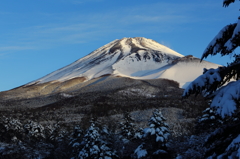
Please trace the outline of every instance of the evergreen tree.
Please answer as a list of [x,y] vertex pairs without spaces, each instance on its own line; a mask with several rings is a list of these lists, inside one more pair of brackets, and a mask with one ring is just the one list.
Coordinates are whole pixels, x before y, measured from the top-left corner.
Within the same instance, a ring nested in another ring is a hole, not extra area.
[[[208,69],[210,70],[205,69],[202,75],[193,81],[184,92],[183,97],[187,97],[191,94],[198,94],[202,92],[209,97],[212,98],[211,107],[216,108],[218,114],[219,114],[223,117],[230,116],[235,113],[239,105],[240,93],[240,83],[239,79],[240,75],[240,55],[233,51],[240,45],[240,18],[237,23],[230,24],[224,27],[218,34],[210,43],[205,50],[203,54],[201,59],[208,57],[209,55],[213,55],[220,54],[224,56],[231,54],[234,58],[233,62],[230,63],[226,66],[220,67],[216,69]],[[223,6],[228,6],[229,4],[234,2],[234,0],[224,0]],[[233,79],[235,81],[228,82]]]
[[165,123],[166,119],[163,116],[161,112],[157,109],[156,108],[153,112],[153,114],[150,119],[149,122],[149,128],[145,129],[144,133],[144,137],[146,137],[152,139],[152,142],[157,144],[154,145],[159,148],[163,148],[166,147],[166,144],[168,140],[170,133],[168,127],[169,126]]
[[224,120],[220,115],[216,113],[216,109],[212,108],[207,108],[202,112],[203,114],[202,116],[198,118],[196,129],[197,129],[198,133],[204,132],[204,131],[208,130],[210,131],[215,129],[223,124]]
[[134,139],[138,139],[136,140],[141,139],[142,139],[143,135],[143,130],[144,129],[140,128],[136,130],[135,133]]
[[63,129],[63,128],[59,123],[55,123],[53,124],[49,124],[49,125],[45,127],[46,140],[45,141],[50,144],[52,145],[51,151],[49,157],[50,158],[65,158],[69,157],[69,152],[71,152],[72,148],[71,150],[67,149],[69,148],[69,141],[71,136],[70,132],[67,131]]
[[[28,121],[23,122],[18,119],[17,119],[2,117],[0,120],[0,134],[1,136],[0,141],[1,139],[0,146],[0,158],[20,158],[18,159],[25,158],[23,159],[32,158],[48,158],[46,157],[53,158],[59,158],[60,154],[59,152],[64,153],[63,149],[57,153],[56,154],[52,154],[53,151],[57,151],[57,148],[55,147],[50,143],[46,139],[47,135],[46,130],[44,126],[38,123],[31,120],[26,120]],[[66,156],[62,157],[66,159]]]
[[72,134],[71,135],[70,141],[69,144],[71,151],[72,156],[76,156],[72,158],[77,158],[78,154],[78,153],[81,149],[82,135],[83,132],[82,131],[79,125],[78,125],[76,126],[75,126]]
[[136,135],[134,134],[136,134],[135,125],[133,122],[134,122],[134,120],[130,114],[128,113],[130,112],[126,112],[125,114],[124,112],[124,122],[120,123],[121,128],[120,133],[122,139],[132,140],[134,139]]
[[134,152],[134,158],[146,158],[145,156],[151,157],[156,156],[154,157],[168,158],[167,147],[167,145],[166,145],[170,135],[170,132],[168,126],[165,122],[166,120],[158,109],[153,110],[153,114],[150,119],[148,125],[149,123],[149,127],[144,129],[143,136],[143,143],[139,146],[137,148]]
[[[240,16],[236,23],[230,24],[224,27],[216,36],[210,43],[205,50],[203,54],[201,59],[207,58],[209,55],[213,55],[220,54],[223,56],[231,55],[234,59],[232,62],[227,64],[227,66],[223,66],[216,69],[205,69],[202,75],[193,81],[184,92],[183,97],[187,97],[191,94],[196,94],[203,93],[204,95],[212,100],[210,107],[215,110],[217,114],[221,116],[226,122],[222,126],[218,128],[210,134],[206,140],[205,147],[206,145],[206,152],[205,157],[214,158],[239,158],[240,154],[239,137],[239,132],[240,126],[239,119],[232,116],[239,115],[240,87],[240,54],[234,51],[240,46]],[[230,4],[235,2],[235,0],[223,0],[223,7],[228,7]]]
[[138,146],[134,152],[133,157],[133,158],[137,159],[141,159],[146,158],[146,157],[148,154],[147,150],[143,147],[145,147],[145,143],[142,143],[142,144]]
[[59,139],[59,137],[60,139],[62,135],[61,132],[62,132],[60,128],[60,125],[57,123],[53,124],[50,124],[46,126],[45,130],[46,136],[46,140],[51,143],[55,145],[58,143]]
[[31,120],[28,120],[26,124],[24,126],[25,133],[27,136],[29,140],[31,140],[40,141],[40,140],[45,138],[45,134],[44,130],[45,131],[43,126],[40,124]]
[[81,159],[103,159],[107,158],[109,159],[114,158],[118,158],[115,151],[114,151],[109,147],[109,143],[107,141],[103,140],[102,141],[101,130],[96,126],[96,122],[95,121],[91,121],[91,124],[87,131],[87,132],[83,138],[83,147],[79,153],[78,158]]
[[0,137],[1,135],[0,141],[3,142],[17,141],[22,140],[24,131],[22,122],[20,120],[11,118],[12,117],[8,118],[4,116],[0,118]]
[[121,158],[129,158],[127,157],[131,156],[132,152],[136,147],[138,145],[141,143],[142,135],[143,130],[140,127],[137,131],[136,128],[135,130],[136,126],[133,122],[134,122],[134,120],[130,114],[129,112],[125,112],[124,115],[124,121],[120,123],[120,131],[117,137],[117,142],[118,146],[116,149],[118,150],[118,154],[119,154]]

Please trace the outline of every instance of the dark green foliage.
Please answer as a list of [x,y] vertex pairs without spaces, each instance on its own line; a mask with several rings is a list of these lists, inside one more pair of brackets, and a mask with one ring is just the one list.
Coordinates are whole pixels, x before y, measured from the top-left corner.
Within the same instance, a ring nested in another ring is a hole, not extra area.
[[[231,123],[233,124],[226,124],[218,128],[210,134],[206,140],[205,145],[204,145],[206,148],[205,157],[212,156],[212,155],[219,156],[222,154],[224,154],[227,148],[233,140],[234,139],[239,135],[240,125],[240,123],[235,123],[237,124]],[[223,155],[227,158],[228,154]],[[234,150],[231,152],[236,151],[238,150]],[[239,149],[239,144],[238,147]]]
[[219,114],[217,114],[215,109],[213,108],[208,108],[203,111],[203,115],[200,117],[198,119],[196,126],[196,132],[198,133],[207,132],[205,131],[210,131],[214,130],[223,124],[224,120]]
[[136,129],[135,130],[136,125],[132,122],[134,122],[134,120],[130,114],[131,113],[127,112],[125,113],[124,114],[124,120],[121,124],[120,122],[120,134],[122,137],[120,138],[124,139],[131,140],[135,139]]

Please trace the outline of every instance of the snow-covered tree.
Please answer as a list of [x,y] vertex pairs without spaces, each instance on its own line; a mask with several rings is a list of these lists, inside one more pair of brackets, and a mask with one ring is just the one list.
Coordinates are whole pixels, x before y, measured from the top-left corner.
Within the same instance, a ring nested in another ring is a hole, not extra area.
[[198,119],[197,125],[197,129],[201,131],[199,132],[205,131],[207,129],[211,130],[217,128],[218,126],[223,124],[224,120],[220,115],[216,113],[216,109],[212,108],[206,108],[202,113],[204,114],[199,118]]
[[161,112],[157,109],[156,108],[153,112],[153,114],[150,119],[148,125],[149,123],[149,127],[144,129],[143,132],[143,143],[138,146],[135,150],[133,156],[135,158],[144,158],[147,156],[152,156],[164,158],[165,157],[168,155],[167,151],[167,147],[166,145],[170,135],[170,132],[168,126],[165,122],[166,120],[163,116]]
[[[230,55],[234,58],[232,62],[227,64],[227,66],[222,66],[216,69],[205,69],[202,75],[196,79],[186,88],[184,92],[183,97],[187,97],[191,94],[198,94],[203,93],[207,97],[212,100],[209,108],[216,110],[216,113],[224,119],[224,124],[209,134],[208,138],[205,141],[206,151],[205,158],[239,158],[240,151],[239,146],[239,131],[240,127],[239,118],[235,116],[239,115],[240,97],[240,55],[236,49],[240,46],[240,18],[239,16],[237,22],[228,25],[223,28],[208,45],[203,54],[201,59],[207,58],[210,55],[215,55],[219,54],[223,56],[228,56]],[[223,6],[227,8],[230,4],[235,2],[235,0],[223,0]]]
[[240,135],[238,135],[230,144],[225,151],[225,153],[219,156],[221,156],[221,157],[236,158],[240,158]]
[[120,134],[122,139],[125,139],[130,140],[134,139],[136,135],[134,134],[136,134],[135,125],[133,122],[134,122],[134,120],[131,115],[127,112],[124,115],[124,121],[120,123],[120,129],[121,127]]
[[142,139],[143,135],[143,130],[144,129],[140,128],[135,131],[135,135],[134,138],[137,139]]
[[107,158],[108,159],[117,158],[119,157],[115,154],[117,153],[111,149],[106,141],[102,140],[101,131],[94,121],[91,121],[91,124],[83,138],[83,144],[82,142],[83,147],[80,151],[78,157],[80,159],[103,159]]
[[0,141],[0,158],[27,158],[25,159],[32,158],[44,158],[49,157],[50,153],[52,153],[52,150],[56,150],[54,146],[50,143],[49,143],[45,140],[46,134],[46,130],[44,126],[38,123],[31,120],[25,121],[26,122],[21,121],[18,119],[2,117],[0,120],[0,136],[1,134]]
[[59,138],[61,138],[62,134],[60,133],[62,132],[60,128],[60,125],[57,123],[53,123],[55,124],[50,124],[46,126],[45,131],[46,136],[46,140],[48,140],[48,142],[53,143],[53,144],[57,142],[58,142]]
[[166,119],[167,118],[164,118],[161,112],[157,109],[156,108],[153,112],[153,114],[150,119],[149,122],[149,128],[146,128],[144,131],[144,137],[147,138],[152,138],[158,146],[158,148],[165,147],[167,142],[170,135],[170,133],[169,128],[167,123],[165,123]]
[[40,124],[31,120],[29,120],[24,126],[24,130],[26,135],[27,135],[30,140],[34,139],[36,140],[40,140],[44,138],[45,138],[45,128]]
[[115,146],[118,151],[119,156],[122,158],[127,158],[132,155],[133,150],[136,149],[136,145],[137,146],[142,142],[141,138],[142,140],[143,129],[141,128],[136,129],[136,125],[134,123],[134,119],[130,114],[129,112],[125,112],[123,115],[123,122],[120,123],[120,130],[118,134],[117,135],[117,139],[116,137],[115,142],[117,146]]
[[23,131],[24,133],[23,126],[22,122],[18,119],[8,118],[3,116],[3,117],[0,118],[0,137],[1,135],[0,141],[5,142],[13,141],[17,141],[23,137]]
[[[210,43],[205,50],[203,54],[201,59],[206,58],[210,55],[220,54],[224,56],[231,54],[234,58],[233,62],[229,63],[227,66],[223,66],[216,69],[208,69],[210,70],[205,69],[202,75],[193,81],[185,90],[183,96],[187,97],[191,94],[197,94],[203,92],[211,98],[212,98],[212,102],[210,107],[216,108],[218,114],[219,114],[224,118],[233,115],[239,107],[240,91],[240,55],[235,52],[236,48],[240,46],[240,19],[239,17],[236,23],[230,24],[224,27]],[[227,7],[231,3],[235,2],[235,0],[224,0],[223,5]]]
[[140,159],[146,158],[146,157],[148,154],[147,150],[144,148],[145,143],[142,143],[142,144],[138,146],[134,152],[133,157],[133,158]]
[[72,156],[78,156],[78,154],[81,149],[82,145],[81,145],[83,133],[79,125],[78,125],[76,126],[75,126],[72,135],[71,133],[71,137],[69,145],[71,150]]

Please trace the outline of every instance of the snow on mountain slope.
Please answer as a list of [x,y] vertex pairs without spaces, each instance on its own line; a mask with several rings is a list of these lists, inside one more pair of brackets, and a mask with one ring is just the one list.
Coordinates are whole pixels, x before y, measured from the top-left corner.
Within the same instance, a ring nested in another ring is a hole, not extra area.
[[179,83],[181,88],[185,88],[194,80],[200,75],[203,73],[203,68],[207,68],[208,69],[212,68],[216,68],[220,66],[220,65],[212,63],[205,61],[200,62],[200,59],[192,57],[181,61],[181,60],[176,63],[169,68],[163,71],[159,77],[161,78],[165,78],[172,79],[178,82]]
[[[134,72],[136,76],[133,76],[134,74],[130,75],[122,74],[120,72],[116,72],[114,73],[123,76],[132,78],[137,79],[152,79],[163,78],[170,79],[176,81],[180,84],[180,88],[185,88],[195,79],[200,75],[203,73],[203,68],[207,68],[207,69],[220,67],[220,65],[212,63],[205,61],[200,62],[200,59],[193,57],[182,57],[173,62],[169,64],[163,65],[163,67],[158,68],[151,70]],[[147,67],[150,68],[152,67]]]
[[128,77],[136,79],[148,79],[165,78],[177,81],[179,82],[181,87],[184,88],[187,86],[187,83],[192,81],[202,73],[203,68],[215,68],[219,65],[203,61],[205,62],[200,63],[198,59],[191,57],[193,59],[187,58],[165,46],[158,43],[150,39],[137,37],[135,38],[124,38],[119,40],[115,40],[94,51],[88,55],[80,59],[69,65],[47,75],[39,79],[28,84],[27,85],[57,81],[61,82],[69,80],[78,77],[84,77],[87,81],[104,75],[108,75]]

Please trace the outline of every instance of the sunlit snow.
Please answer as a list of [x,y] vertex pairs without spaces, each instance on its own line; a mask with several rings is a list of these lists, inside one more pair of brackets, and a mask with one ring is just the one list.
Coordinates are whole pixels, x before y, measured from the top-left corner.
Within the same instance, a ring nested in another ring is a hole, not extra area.
[[187,85],[197,77],[202,74],[203,68],[215,68],[219,65],[203,61],[201,64],[198,59],[198,61],[181,62],[176,62],[177,59],[185,58],[184,56],[172,50],[171,49],[152,40],[144,38],[122,38],[124,39],[117,40],[105,45],[86,56],[80,59],[69,65],[47,75],[37,80],[28,84],[51,82],[49,81],[65,81],[77,77],[84,77],[87,81],[104,75],[110,75],[126,77],[137,79],[149,79],[164,78],[174,80],[180,83],[180,88],[186,88]]

